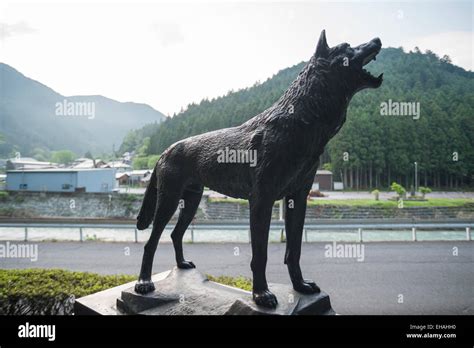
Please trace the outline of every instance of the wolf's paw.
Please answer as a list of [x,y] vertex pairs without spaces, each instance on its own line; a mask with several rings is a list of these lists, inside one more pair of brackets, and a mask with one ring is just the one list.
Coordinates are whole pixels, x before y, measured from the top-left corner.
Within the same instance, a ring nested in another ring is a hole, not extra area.
[[254,301],[257,305],[272,309],[277,307],[278,302],[276,296],[271,292],[267,289],[266,290],[260,291],[254,291],[253,294],[253,299]]
[[135,285],[135,292],[139,293],[140,294],[146,294],[154,291],[155,289],[154,283],[150,280],[142,280],[140,279]]
[[181,269],[189,269],[196,268],[195,264],[191,261],[188,261],[184,260],[178,263],[177,262],[177,267]]
[[294,283],[293,282],[293,286],[294,290],[304,294],[310,294],[319,293],[320,289],[315,282],[308,280],[301,280],[300,282]]

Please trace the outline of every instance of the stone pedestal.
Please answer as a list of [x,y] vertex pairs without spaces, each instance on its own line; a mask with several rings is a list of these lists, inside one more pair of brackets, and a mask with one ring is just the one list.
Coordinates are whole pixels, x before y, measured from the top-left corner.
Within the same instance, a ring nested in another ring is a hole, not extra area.
[[156,289],[153,293],[142,295],[134,292],[134,282],[130,283],[76,300],[75,314],[130,314],[153,315],[330,315],[335,314],[331,307],[329,296],[323,292],[311,295],[306,295],[295,292],[289,284],[269,284],[269,288],[278,297],[278,306],[274,310],[255,305],[250,292],[220,284],[210,281],[196,269],[184,270],[174,268],[173,270],[155,275],[153,279]]

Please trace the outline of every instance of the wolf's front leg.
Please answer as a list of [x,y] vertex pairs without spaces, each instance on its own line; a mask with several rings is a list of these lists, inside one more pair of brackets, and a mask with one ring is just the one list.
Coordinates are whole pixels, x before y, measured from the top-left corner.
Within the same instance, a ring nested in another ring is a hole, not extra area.
[[285,213],[286,247],[285,260],[294,289],[299,292],[308,294],[320,292],[319,287],[312,281],[303,279],[303,278],[300,266],[301,246],[307,202],[307,194],[308,196],[310,186],[309,186],[296,193],[285,197],[286,210]]
[[250,222],[251,238],[252,252],[251,269],[253,273],[253,298],[256,304],[270,308],[275,308],[278,302],[276,296],[269,291],[265,273],[266,272],[267,254],[269,232],[272,210],[274,201],[260,197],[250,198]]

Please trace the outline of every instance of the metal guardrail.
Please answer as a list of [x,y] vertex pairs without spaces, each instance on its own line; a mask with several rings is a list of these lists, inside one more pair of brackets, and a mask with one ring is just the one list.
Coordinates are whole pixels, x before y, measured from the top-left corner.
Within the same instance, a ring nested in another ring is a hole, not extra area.
[[[359,242],[363,242],[363,232],[378,229],[402,230],[411,229],[412,235],[412,241],[417,241],[417,229],[464,229],[466,233],[466,240],[471,241],[471,230],[474,225],[474,221],[460,222],[415,222],[389,223],[381,223],[377,222],[365,223],[309,223],[305,224],[303,241],[308,243],[308,231],[329,230],[333,232],[347,232],[347,230],[353,230],[357,232]],[[1,222],[0,228],[24,228],[24,241],[28,241],[28,228],[77,228],[79,232],[79,240],[83,242],[83,228],[117,229],[134,230],[134,241],[138,243],[138,231],[135,225],[131,224],[71,223],[43,223],[17,222],[9,223]],[[247,230],[250,243],[250,233],[248,223],[234,222],[236,223],[227,222],[225,223],[207,223],[191,224],[189,228],[191,235],[191,243],[194,243],[194,230]],[[270,227],[271,230],[279,230],[281,233],[281,240],[284,241],[284,222],[280,221],[273,221]],[[166,227],[166,231],[174,228],[173,224]]]

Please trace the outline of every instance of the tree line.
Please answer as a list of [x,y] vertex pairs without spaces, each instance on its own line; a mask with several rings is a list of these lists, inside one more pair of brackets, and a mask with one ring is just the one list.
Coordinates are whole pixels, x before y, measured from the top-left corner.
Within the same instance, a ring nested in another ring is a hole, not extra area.
[[[421,52],[417,49],[406,53],[402,48],[389,48],[383,50],[368,68],[376,74],[384,72],[384,83],[379,89],[363,91],[355,96],[347,112],[347,121],[339,133],[329,143],[321,159],[321,167],[332,170],[336,181],[343,181],[346,188],[361,189],[388,189],[394,180],[408,188],[414,183],[415,161],[419,185],[437,188],[449,188],[472,187],[474,182],[474,124],[472,112],[474,108],[474,73],[453,65],[448,56],[439,57],[431,51]],[[175,141],[207,131],[241,124],[273,104],[295,78],[305,63],[303,62],[290,68],[284,69],[264,82],[245,89],[229,92],[224,96],[188,105],[186,109],[159,125],[146,126],[129,134],[122,145],[121,151],[139,151],[143,157],[159,154]],[[419,108],[419,114],[399,112],[409,103]],[[387,114],[387,105],[392,107],[392,113]]]

